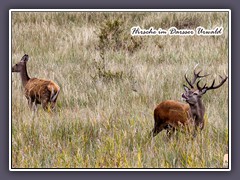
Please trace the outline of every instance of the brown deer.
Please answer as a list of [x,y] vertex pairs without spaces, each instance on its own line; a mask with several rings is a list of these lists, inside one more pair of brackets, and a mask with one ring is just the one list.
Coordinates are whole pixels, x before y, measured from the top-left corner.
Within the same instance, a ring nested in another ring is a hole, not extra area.
[[23,88],[24,86],[24,93],[30,107],[32,109],[34,104],[34,109],[36,109],[37,105],[37,104],[41,104],[44,110],[49,110],[49,104],[52,111],[55,107],[56,101],[58,97],[60,91],[60,87],[57,84],[50,80],[47,80],[35,78],[30,78],[28,75],[27,68],[27,64],[29,57],[26,53],[22,58],[21,61],[16,64],[12,67],[12,72],[19,72],[21,77]]
[[215,82],[214,79],[210,87],[206,86],[206,84],[202,87],[199,86],[200,79],[197,83],[197,89],[194,89],[194,85],[197,79],[199,78],[208,76],[209,74],[203,76],[199,75],[201,71],[196,73],[194,68],[194,77],[191,83],[188,79],[185,73],[185,79],[190,87],[184,86],[185,93],[182,94],[182,98],[187,102],[187,104],[172,100],[168,100],[164,101],[157,106],[154,111],[154,117],[155,123],[152,132],[153,137],[155,136],[164,129],[168,130],[167,131],[167,135],[170,137],[172,133],[177,129],[186,128],[188,131],[192,126],[194,129],[194,137],[196,134],[196,130],[198,129],[202,130],[204,127],[204,120],[205,108],[202,102],[201,98],[203,94],[210,90],[216,89],[222,86],[228,77],[222,78],[220,75],[221,81],[218,85],[214,86]]

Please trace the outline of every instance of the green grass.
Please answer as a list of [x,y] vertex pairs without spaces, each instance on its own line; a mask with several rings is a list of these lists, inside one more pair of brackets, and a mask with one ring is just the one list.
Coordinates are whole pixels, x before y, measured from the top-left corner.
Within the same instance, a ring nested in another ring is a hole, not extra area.
[[[58,83],[61,89],[55,113],[49,114],[40,107],[34,117],[28,106],[24,96],[19,74],[12,73],[12,168],[19,168],[223,168],[223,155],[228,152],[228,88],[227,83],[217,90],[208,92],[202,98],[205,105],[207,122],[202,134],[193,139],[182,133],[177,133],[173,139],[168,140],[164,131],[152,139],[148,136],[154,125],[153,112],[154,108],[163,100],[171,99],[181,101],[181,95],[184,91],[182,86],[185,82],[184,75],[187,69],[188,76],[192,76],[192,69],[198,63],[203,72],[212,74],[205,80],[209,85],[215,77],[219,81],[218,75],[228,74],[228,14],[223,12],[206,13],[182,12],[167,13],[147,12],[124,13],[56,12],[12,12],[12,64],[17,63],[25,53],[29,55],[28,70],[30,77],[50,79]],[[217,26],[224,26],[224,34],[218,37],[190,36],[183,37],[175,36],[134,37],[131,41],[130,28],[137,25],[146,29],[152,26],[156,28],[168,28],[172,26],[191,28],[195,28],[200,25],[206,28],[213,28]],[[105,34],[105,40],[100,44],[100,34],[104,35],[104,27],[111,35]],[[114,25],[113,21],[118,21],[122,26]],[[114,34],[116,28],[118,33]]]

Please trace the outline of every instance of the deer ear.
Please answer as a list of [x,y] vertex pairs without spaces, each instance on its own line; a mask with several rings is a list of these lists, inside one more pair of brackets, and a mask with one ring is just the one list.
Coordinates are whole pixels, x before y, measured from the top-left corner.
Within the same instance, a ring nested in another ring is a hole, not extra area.
[[203,88],[200,93],[202,95],[206,93],[207,91],[207,89],[205,88]]
[[190,90],[186,85],[183,85],[184,89],[186,92]]
[[26,54],[22,57],[21,62],[27,62],[29,60],[29,56]]

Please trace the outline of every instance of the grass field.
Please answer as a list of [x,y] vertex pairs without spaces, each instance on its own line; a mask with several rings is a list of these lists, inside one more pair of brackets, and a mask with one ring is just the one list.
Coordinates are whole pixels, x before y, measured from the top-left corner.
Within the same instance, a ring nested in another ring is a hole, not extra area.
[[[172,139],[168,140],[164,131],[154,138],[148,138],[154,124],[153,113],[154,109],[161,101],[169,99],[181,101],[181,94],[183,93],[184,75],[187,71],[188,77],[192,77],[194,66],[199,63],[198,68],[212,75],[201,81],[210,84],[215,79],[219,81],[218,75],[228,74],[228,12],[138,12],[130,13],[108,12],[12,12],[12,64],[18,63],[25,53],[29,55],[30,59],[27,65],[29,76],[53,80],[58,83],[61,89],[55,112],[51,114],[46,112],[39,106],[37,112],[34,116],[28,106],[23,90],[19,74],[12,73],[12,106],[11,117],[12,168],[223,168],[223,157],[228,151],[229,134],[228,127],[229,123],[228,108],[228,82],[216,90],[207,92],[202,98],[206,108],[206,124],[204,130],[194,139],[189,138],[187,134],[178,132]],[[225,29],[221,36],[153,36],[131,37],[130,30],[134,26],[139,26],[146,29],[150,27],[160,28],[169,28],[174,26],[180,29],[194,29],[199,26],[209,29],[221,26]]]

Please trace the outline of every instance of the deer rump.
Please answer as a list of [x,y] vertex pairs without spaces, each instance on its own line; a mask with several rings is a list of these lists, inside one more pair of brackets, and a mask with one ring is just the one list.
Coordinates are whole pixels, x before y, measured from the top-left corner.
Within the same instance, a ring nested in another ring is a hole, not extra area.
[[191,119],[189,115],[190,108],[189,104],[186,104],[182,103],[172,100],[167,100],[165,101],[164,101],[157,106],[154,111],[154,117],[155,123],[154,127],[152,131],[154,136],[156,135],[164,129],[168,130],[168,131],[172,130],[179,129],[182,127],[185,127],[191,124]]
[[32,102],[35,102],[36,104],[40,104],[45,101],[46,103],[49,102],[56,102],[59,92],[60,88],[53,82],[49,80],[45,80],[36,78],[31,78],[28,82],[25,87],[25,94],[26,98]]

